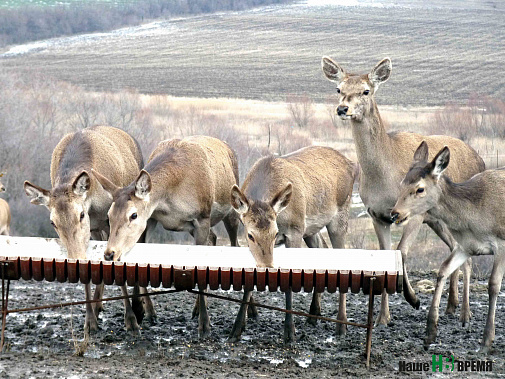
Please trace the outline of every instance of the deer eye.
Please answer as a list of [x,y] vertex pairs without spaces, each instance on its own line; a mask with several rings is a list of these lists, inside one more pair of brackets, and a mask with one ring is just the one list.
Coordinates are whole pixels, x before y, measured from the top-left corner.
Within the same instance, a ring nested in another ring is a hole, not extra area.
[[252,241],[253,242],[255,242],[255,240],[253,236],[249,233],[248,235],[248,239]]
[[80,215],[80,221],[82,221],[84,219],[85,215],[84,211],[82,211]]
[[341,90],[338,88],[336,88],[336,92],[339,93],[341,93]]
[[363,95],[367,95],[371,92],[369,90],[365,90],[363,93]]
[[57,228],[54,222],[52,221],[50,221],[51,224],[56,230]]
[[133,220],[137,219],[138,216],[137,213],[133,213],[130,217],[131,220]]
[[415,192],[419,194],[424,192],[424,188],[421,187],[417,189],[418,190]]

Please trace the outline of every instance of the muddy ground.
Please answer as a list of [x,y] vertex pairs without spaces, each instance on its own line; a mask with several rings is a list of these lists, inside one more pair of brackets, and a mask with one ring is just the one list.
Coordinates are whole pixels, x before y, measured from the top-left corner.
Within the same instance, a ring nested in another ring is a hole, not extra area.
[[[83,336],[84,308],[80,306],[8,315],[6,327],[6,351],[0,357],[0,378],[112,378],[137,377],[146,378],[169,377],[208,378],[263,377],[310,378],[362,376],[387,377],[399,374],[399,362],[432,362],[432,354],[442,354],[444,358],[453,355],[458,360],[493,360],[493,373],[472,373],[481,376],[505,376],[505,311],[502,294],[499,299],[496,316],[497,326],[493,352],[485,357],[476,352],[482,336],[488,304],[487,288],[484,283],[473,280],[471,298],[472,320],[469,328],[461,328],[457,317],[441,313],[438,341],[426,352],[422,346],[428,306],[432,295],[420,293],[421,309],[416,310],[410,307],[400,295],[390,296],[390,306],[392,321],[388,328],[374,328],[371,371],[366,371],[364,354],[365,329],[350,327],[346,336],[342,338],[336,336],[334,323],[320,321],[317,327],[310,326],[304,318],[295,316],[297,342],[289,347],[284,346],[282,340],[283,315],[262,308],[258,319],[250,321],[240,343],[230,344],[226,342],[238,305],[214,299],[209,300],[212,329],[211,338],[199,342],[197,334],[197,320],[190,317],[195,295],[184,293],[157,296],[154,300],[158,315],[158,324],[149,326],[144,320],[140,337],[132,337],[124,331],[121,302],[107,302],[100,321],[101,331],[94,335],[82,356],[75,355]],[[17,308],[83,299],[84,293],[82,285],[19,281],[12,283],[9,308]],[[348,296],[348,320],[363,323],[366,319],[367,298],[361,294]],[[323,298],[323,315],[336,318],[337,307],[335,294],[325,294]],[[256,293],[257,301],[283,307],[282,293]],[[294,309],[304,311],[309,308],[311,294],[300,293],[294,295]],[[436,275],[416,273],[411,278],[414,284],[424,279],[433,280]],[[105,296],[115,296],[121,294],[117,288],[109,287]],[[470,373],[449,372],[451,376],[467,377]],[[240,297],[239,293],[216,291],[227,296]],[[442,311],[448,298],[445,293],[442,302]],[[380,299],[376,298],[375,311],[378,311]]]

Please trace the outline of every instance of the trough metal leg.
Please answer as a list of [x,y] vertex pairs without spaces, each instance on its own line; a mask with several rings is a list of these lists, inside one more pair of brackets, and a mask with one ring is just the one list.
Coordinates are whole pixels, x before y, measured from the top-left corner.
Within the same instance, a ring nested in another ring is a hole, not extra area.
[[5,263],[1,263],[2,287],[2,324],[0,344],[0,353],[4,352],[3,351],[4,341],[4,335],[6,322],[6,318],[8,311],[8,297],[10,285],[10,280],[7,281],[7,288],[5,292]]
[[370,280],[369,304],[368,311],[367,327],[366,350],[366,366],[368,370],[370,366],[371,345],[372,343],[373,319],[373,315],[374,297],[373,291],[375,279],[373,276]]

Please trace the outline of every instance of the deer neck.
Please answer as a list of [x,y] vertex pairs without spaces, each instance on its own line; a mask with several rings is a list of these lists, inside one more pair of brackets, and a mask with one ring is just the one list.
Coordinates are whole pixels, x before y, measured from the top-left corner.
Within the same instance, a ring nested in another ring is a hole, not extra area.
[[447,176],[443,175],[439,180],[439,183],[441,191],[440,198],[436,206],[429,211],[430,214],[443,221],[452,230],[459,230],[466,229],[471,222],[472,215],[478,214],[482,211],[477,208],[482,199],[481,181],[472,179],[462,183],[453,183]]
[[353,119],[351,121],[353,138],[355,142],[357,156],[364,176],[375,180],[387,179],[385,173],[390,172],[395,161],[392,159],[390,138],[387,134],[378,110],[375,100],[360,121]]

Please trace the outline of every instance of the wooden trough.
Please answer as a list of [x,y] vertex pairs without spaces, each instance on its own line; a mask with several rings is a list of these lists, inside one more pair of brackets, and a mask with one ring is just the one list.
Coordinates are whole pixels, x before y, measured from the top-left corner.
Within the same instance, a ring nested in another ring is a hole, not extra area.
[[[169,288],[197,293],[205,289],[215,290],[219,289],[228,290],[286,291],[290,288],[295,292],[348,292],[369,294],[368,324],[345,323],[367,328],[367,368],[369,363],[373,322],[373,295],[380,295],[384,289],[390,294],[401,292],[403,280],[401,256],[400,251],[393,251],[334,249],[274,249],[275,268],[257,268],[248,248],[178,245],[138,244],[118,262],[102,261],[106,242],[91,241],[87,253],[87,259],[68,259],[57,239],[0,236],[0,260],[2,279],[2,344],[7,313],[39,309],[44,307],[8,311],[8,285],[10,280],[42,280],[63,282],[100,284],[103,280],[106,285],[134,285]],[[296,314],[337,322],[341,321],[294,311],[288,311]],[[255,303],[257,307],[274,308]],[[3,284],[7,280],[7,293]],[[212,297],[224,297],[208,293]],[[160,294],[153,291],[150,295]],[[60,304],[46,307],[63,306]]]

